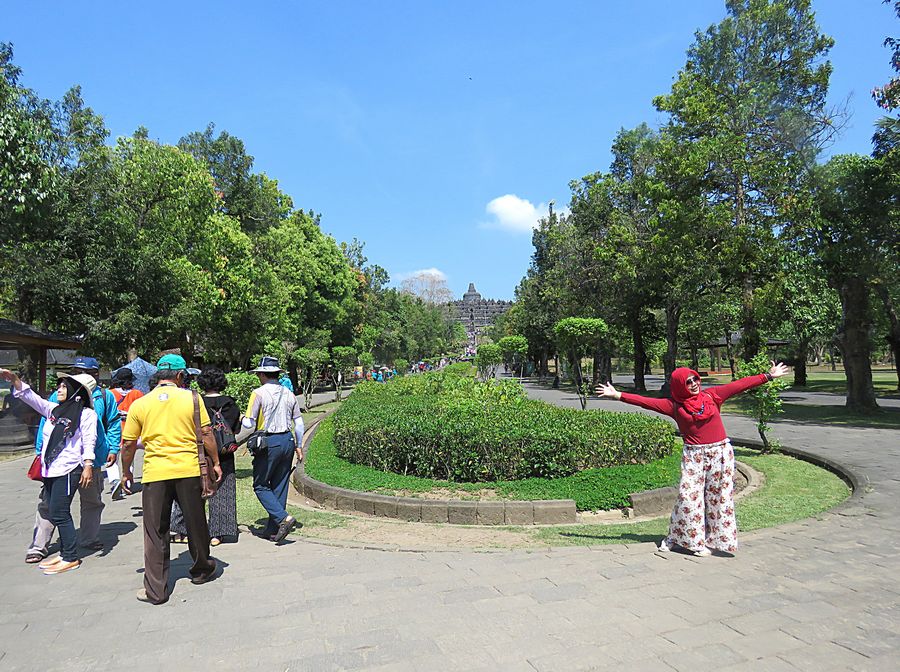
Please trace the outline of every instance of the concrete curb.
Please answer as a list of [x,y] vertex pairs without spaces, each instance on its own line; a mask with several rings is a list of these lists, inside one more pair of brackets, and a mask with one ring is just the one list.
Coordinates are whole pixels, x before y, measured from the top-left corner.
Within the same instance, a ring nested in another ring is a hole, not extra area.
[[[462,500],[434,500],[392,496],[351,490],[322,483],[306,475],[303,462],[292,474],[292,482],[298,493],[326,508],[347,513],[389,518],[403,521],[463,525],[569,525],[577,523],[577,513],[574,500],[543,500],[529,501],[497,500],[481,502]],[[870,481],[865,474],[860,474],[834,460],[802,450],[781,446],[780,452],[808,462],[830,471],[846,482],[851,489],[850,497],[829,511],[836,511],[859,504]],[[677,486],[662,488],[630,494],[629,517],[649,518],[662,516],[671,511],[677,496]],[[736,468],[748,481],[747,487],[737,495],[736,500],[758,489],[762,483],[761,477],[754,469],[736,460]],[[322,420],[331,414],[327,413],[310,424],[304,437],[303,449],[304,455]],[[756,449],[764,448],[760,440],[734,437],[732,443]]]

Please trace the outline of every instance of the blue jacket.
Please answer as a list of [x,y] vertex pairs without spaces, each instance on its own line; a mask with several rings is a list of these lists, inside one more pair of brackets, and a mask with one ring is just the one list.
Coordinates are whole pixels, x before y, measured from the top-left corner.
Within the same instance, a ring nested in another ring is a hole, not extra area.
[[[92,395],[94,409],[98,417],[97,441],[96,439],[94,465],[98,468],[105,464],[109,453],[118,454],[121,447],[121,422],[118,408],[114,395],[108,389],[96,387]],[[35,445],[36,455],[41,453],[43,438],[43,430],[46,419],[42,418],[38,427]],[[57,402],[57,394],[55,391],[49,398],[50,402]]]

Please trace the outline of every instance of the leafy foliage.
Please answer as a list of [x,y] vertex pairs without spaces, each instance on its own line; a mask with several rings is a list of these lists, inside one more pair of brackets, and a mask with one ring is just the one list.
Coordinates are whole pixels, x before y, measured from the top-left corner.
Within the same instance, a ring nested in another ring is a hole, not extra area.
[[585,469],[651,461],[670,453],[674,437],[671,425],[659,419],[641,415],[601,411],[579,412],[528,399],[516,381],[483,381],[438,373],[404,378],[384,384],[362,383],[334,416],[335,442],[339,456],[352,462],[401,474],[468,482],[568,476]]

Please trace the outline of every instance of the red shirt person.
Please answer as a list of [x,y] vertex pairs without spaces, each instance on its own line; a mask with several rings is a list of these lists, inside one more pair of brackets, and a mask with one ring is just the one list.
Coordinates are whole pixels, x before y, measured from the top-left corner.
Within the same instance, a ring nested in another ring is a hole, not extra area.
[[787,374],[787,366],[773,363],[769,372],[743,378],[724,385],[702,390],[699,373],[687,368],[676,368],[670,379],[671,399],[656,399],[618,391],[610,384],[600,385],[596,391],[601,398],[611,398],[673,417],[684,439],[679,494],[671,517],[668,536],[660,543],[659,551],[668,551],[673,546],[680,546],[701,557],[710,555],[712,549],[733,553],[737,550],[736,525],[733,496],[734,454],[723,425],[720,410],[722,403],[730,397]]

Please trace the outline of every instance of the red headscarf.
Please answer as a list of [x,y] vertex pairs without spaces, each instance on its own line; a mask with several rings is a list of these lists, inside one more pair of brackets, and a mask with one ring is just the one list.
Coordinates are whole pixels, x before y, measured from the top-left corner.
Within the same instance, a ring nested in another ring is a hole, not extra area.
[[719,413],[718,407],[711,395],[701,389],[698,394],[693,395],[689,392],[686,381],[690,376],[695,376],[700,379],[699,374],[695,371],[685,367],[674,369],[670,379],[670,393],[672,398],[681,405],[697,420],[707,420]]

